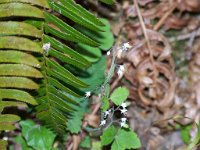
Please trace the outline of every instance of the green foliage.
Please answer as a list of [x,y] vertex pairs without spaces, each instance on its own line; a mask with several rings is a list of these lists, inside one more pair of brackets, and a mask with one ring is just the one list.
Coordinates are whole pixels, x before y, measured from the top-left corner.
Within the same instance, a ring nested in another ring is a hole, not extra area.
[[[8,3],[4,3],[0,5],[0,18],[11,17],[29,17],[40,18],[40,19],[44,18],[43,11],[40,9],[29,4],[28,4],[17,2],[13,1],[15,2]],[[42,5],[43,4],[39,2],[45,1],[43,0],[38,2]]]
[[101,142],[97,141],[93,141],[92,144],[92,146],[91,150],[102,150],[101,146]]
[[8,143],[7,142],[7,141],[0,140],[0,149],[2,150],[6,150],[6,147]]
[[80,102],[80,105],[74,113],[70,116],[68,121],[67,124],[67,129],[72,133],[76,134],[80,132],[82,124],[83,115],[87,112],[88,104],[88,99],[84,98],[82,98]]
[[130,148],[135,149],[137,149],[141,147],[141,144],[139,139],[135,133],[130,130],[132,129],[127,130],[123,129],[120,129],[115,137],[115,139],[112,145],[111,150],[119,150],[132,149]]
[[[5,107],[19,106],[20,107],[27,107],[26,102],[33,105],[40,104],[36,107],[37,117],[45,122],[47,126],[53,129],[61,135],[66,131],[70,131],[73,133],[77,133],[80,131],[81,123],[85,106],[79,97],[83,96],[78,90],[89,86],[62,66],[66,64],[70,66],[70,68],[78,68],[82,70],[87,68],[92,64],[86,58],[66,45],[70,42],[72,44],[83,44],[93,46],[100,46],[101,43],[90,37],[80,32],[63,21],[67,18],[76,23],[88,29],[99,33],[103,31],[104,24],[88,11],[78,4],[71,0],[61,0],[57,1],[49,0],[0,0],[0,28],[0,85],[0,108],[1,113]],[[20,117],[10,114],[1,114],[0,117],[5,119],[0,121],[0,130],[11,130],[15,129],[14,122],[19,121]],[[40,136],[34,133],[39,129],[35,128],[31,133],[34,132],[33,138]],[[50,48],[43,50],[42,48],[45,44],[49,44]],[[75,121],[77,121],[76,128],[72,128],[71,124]],[[62,15],[62,20],[58,14],[54,14],[56,12]],[[29,143],[28,145],[33,147],[34,143]],[[27,139],[24,134],[25,140],[31,140],[27,136]],[[39,95],[36,94],[33,90],[37,90]],[[11,21],[14,20],[21,20],[19,21]],[[44,80],[41,82],[41,77]],[[37,97],[37,102],[34,98]]]
[[6,3],[17,2],[26,3],[34,5],[43,7],[48,8],[49,8],[49,6],[46,0],[1,0],[0,3],[1,4],[2,3]]
[[[39,106],[36,107],[36,116],[44,122],[45,122],[47,127],[51,128],[61,136],[68,131],[72,133],[78,133],[81,128],[83,115],[86,111],[87,105],[87,100],[79,98],[84,95],[79,91],[93,91],[102,84],[105,79],[104,75],[105,65],[105,57],[100,58],[102,55],[101,50],[107,51],[113,45],[114,39],[113,35],[110,30],[110,26],[107,20],[103,19],[99,20],[91,13],[78,4],[71,0],[1,0],[0,5],[0,36],[0,109],[1,113],[5,107],[19,106],[20,107],[27,107],[26,103]],[[28,120],[19,122],[22,128],[22,134],[15,139],[25,150],[32,149],[38,150],[43,149],[47,150],[52,148],[55,137],[54,133],[45,127],[37,125],[33,122]],[[20,117],[16,115],[8,114],[0,114],[0,131],[5,130],[11,130],[15,129],[14,122],[19,121]],[[88,136],[80,145],[85,148],[89,148],[91,142]],[[80,69],[83,74],[78,77],[70,72],[71,68]],[[64,21],[69,19],[82,29],[78,30]],[[1,149],[5,149],[7,143],[1,140]],[[76,51],[66,45],[71,41],[70,45],[76,45]],[[45,45],[49,45],[49,48],[44,48]],[[69,65],[68,69],[64,67],[65,65]],[[95,62],[95,64],[91,66],[91,62]]]
[[[38,79],[43,77],[42,73],[38,70],[40,67],[40,63],[34,55],[38,55],[42,54],[42,50],[39,42],[32,40],[28,39],[40,39],[42,36],[42,31],[33,26],[29,24],[24,22],[10,21],[5,20],[10,20],[9,18],[21,17],[25,17],[44,18],[43,11],[29,4],[21,3],[17,3],[23,1],[1,0],[0,3],[0,40],[0,103],[0,131],[7,130],[14,130],[15,128],[14,122],[21,120],[19,116],[10,114],[2,114],[3,110],[7,107],[27,107],[26,103],[36,105],[37,103],[30,91],[28,93],[27,90],[35,90],[39,88],[39,84],[33,80]],[[46,5],[41,1],[33,1],[39,5]],[[5,149],[5,143],[0,146],[4,146],[0,148],[1,149]]]
[[110,97],[110,98],[115,105],[119,105],[125,101],[128,97],[129,93],[128,89],[127,89],[124,87],[118,87],[118,88],[114,90]]
[[102,146],[108,145],[112,143],[111,150],[119,150],[132,149],[136,149],[141,147],[141,144],[139,139],[135,133],[129,128],[130,129],[125,129],[121,128],[119,129],[113,126],[111,126],[106,130],[104,131],[102,137],[101,135],[101,140]]
[[114,0],[99,0],[102,2],[106,4],[111,5],[116,1]]
[[103,97],[102,98],[102,103],[101,107],[102,111],[105,111],[109,109],[109,98],[110,90],[110,86],[108,83],[105,88],[105,92]]
[[96,31],[103,31],[101,27],[105,25],[92,14],[85,9],[81,6],[79,5],[74,3],[67,0],[60,0],[61,3],[54,2],[53,0],[49,0],[49,4],[51,8],[64,16],[72,20],[78,24],[79,24],[89,29]]
[[101,44],[99,45],[101,46],[97,47],[86,45],[81,43],[77,44],[76,48],[75,48],[77,52],[81,53],[85,58],[91,62],[94,62],[98,61],[102,54],[101,55],[101,50],[105,51],[109,50],[112,46],[114,42],[114,37],[112,31],[111,33],[111,28],[109,23],[108,20],[101,18],[103,19],[99,19],[105,24],[105,26],[101,28],[105,31],[104,32],[98,31],[92,31],[79,25],[79,26],[77,25],[74,27],[84,34],[92,38],[99,43]]
[[87,149],[91,148],[91,140],[89,136],[87,136],[81,141],[80,146],[82,148],[89,148]]
[[192,125],[188,125],[181,128],[181,137],[183,141],[185,144],[189,144],[191,136],[190,138],[190,130],[192,129]]
[[108,98],[104,96],[102,99],[102,106],[101,107],[102,111],[105,111],[109,109],[109,99]]
[[88,45],[80,43],[78,43],[75,48],[77,52],[78,52],[86,59],[91,62],[97,62],[100,58],[102,55],[101,50],[97,47],[92,47]]
[[29,150],[27,149],[34,150],[51,150],[56,136],[54,133],[45,127],[36,124],[32,121],[30,120],[26,120],[24,121],[20,121],[20,125],[22,128],[22,135],[17,136],[16,139],[15,139],[18,144],[20,144],[23,150]]
[[19,135],[15,138],[16,143],[18,143],[21,147],[22,150],[34,150],[32,148],[27,145],[27,143],[24,138],[23,138],[21,134]]
[[[42,120],[46,123],[48,127],[53,128],[54,130],[62,135],[63,132],[70,131],[73,133],[78,133],[80,129],[82,116],[81,103],[82,103],[80,99],[73,97],[81,97],[76,89],[88,87],[88,83],[86,84],[74,75],[68,70],[62,66],[63,62],[71,66],[70,67],[75,67],[81,69],[89,67],[91,63],[79,54],[58,40],[61,39],[65,41],[69,41],[77,43],[82,43],[93,46],[98,46],[98,43],[90,38],[81,33],[66,23],[56,16],[46,12],[44,15],[45,19],[44,29],[46,34],[43,38],[43,43],[48,43],[52,46],[47,50],[43,56],[44,58],[44,77],[45,83],[43,96],[37,99],[40,105],[36,108],[37,110],[37,117]],[[86,27],[93,30],[101,31],[103,24],[93,15],[79,5],[69,1],[65,0],[60,0],[60,2],[56,2],[49,0],[49,4],[52,10],[56,11],[66,17],[70,19],[76,23]],[[77,121],[76,128],[70,125]],[[53,34],[54,38],[51,37]]]
[[110,24],[108,21],[108,20],[101,18],[103,19],[99,19],[106,25],[102,27],[102,30],[105,32],[97,31],[92,31],[88,29],[81,26],[76,25],[75,27],[81,32],[88,36],[92,38],[96,41],[98,41],[98,43],[100,43],[99,49],[106,51],[110,49],[112,46],[114,42],[113,32],[112,34]]
[[[105,126],[103,132],[102,136],[100,137],[102,146],[106,146],[111,144],[111,150],[119,150],[132,149],[136,149],[141,147],[141,144],[139,139],[135,133],[130,129],[126,123],[126,119],[127,120],[125,116],[120,119],[114,119],[114,112],[118,110],[120,110],[123,115],[127,110],[126,109],[127,105],[128,107],[127,103],[126,103],[122,105],[123,109],[123,110],[119,107],[127,98],[129,94],[129,90],[124,87],[119,87],[113,91],[110,97],[110,99],[109,97],[108,99],[110,90],[109,91],[109,86],[106,86],[106,88],[103,94],[104,94],[102,101],[103,103],[101,108],[104,112],[104,116],[107,112],[108,117],[106,118],[101,122],[103,126]],[[109,109],[109,99],[116,105],[118,106],[115,110],[114,106],[112,109]],[[102,122],[104,121],[108,121],[111,120],[106,127]],[[113,123],[119,123],[121,127],[122,128],[114,126]]]
[[193,140],[190,140],[190,142],[186,149],[187,150],[193,150],[196,146],[197,148],[197,146],[200,142],[200,124],[196,124],[197,128],[197,132]]
[[88,83],[90,86],[82,90],[87,91],[93,91],[100,87],[100,85],[104,82],[105,78],[105,74],[104,73],[106,66],[106,59],[105,57],[101,57],[99,61],[95,63],[85,71],[80,74],[79,75],[80,79],[86,83]]
[[115,136],[117,133],[117,128],[112,125],[113,126],[111,126],[104,132],[103,133],[102,137],[101,135],[101,140],[102,146],[108,145],[108,144],[112,143],[113,139],[114,141]]

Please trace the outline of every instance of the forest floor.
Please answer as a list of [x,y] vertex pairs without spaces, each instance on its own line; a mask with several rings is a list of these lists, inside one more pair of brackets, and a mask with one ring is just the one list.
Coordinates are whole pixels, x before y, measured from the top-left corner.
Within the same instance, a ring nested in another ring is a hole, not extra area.
[[[116,39],[115,45],[119,45],[128,42],[132,47],[129,51],[118,56],[118,64],[124,64],[126,69],[123,77],[119,78],[116,75],[112,80],[111,89],[120,86],[126,86],[130,92],[129,100],[131,104],[129,107],[128,116],[130,125],[136,132],[141,140],[143,147],[140,149],[149,150],[181,150],[185,148],[184,142],[187,142],[187,134],[193,138],[197,132],[195,122],[198,123],[200,118],[200,37],[200,0],[164,0],[160,1],[150,0],[126,0],[119,1],[112,6],[108,6],[90,1],[89,5],[93,6],[98,15],[107,18],[111,24],[112,31]],[[110,56],[107,62],[109,67],[111,59]],[[187,131],[186,128],[192,129]],[[183,134],[185,130],[187,133]]]

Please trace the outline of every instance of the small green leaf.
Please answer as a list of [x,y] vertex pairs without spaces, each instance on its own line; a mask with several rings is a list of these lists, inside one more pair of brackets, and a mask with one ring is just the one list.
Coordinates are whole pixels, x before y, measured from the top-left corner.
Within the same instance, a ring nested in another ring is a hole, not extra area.
[[0,3],[7,3],[16,2],[29,3],[30,4],[39,6],[49,8],[48,4],[46,0],[1,0]]
[[41,38],[42,36],[42,31],[37,29],[37,28],[27,23],[21,22],[11,21],[8,21],[4,22],[0,22],[0,35],[15,35],[28,36],[37,38]]
[[104,131],[102,136],[99,138],[101,138],[101,142],[102,146],[104,146],[112,143],[112,142],[115,138],[116,135],[118,131],[117,128],[112,125],[109,127],[109,128]]
[[101,143],[102,142],[96,141],[92,141],[92,146],[91,150],[102,150]]
[[110,85],[108,83],[105,88],[105,94],[104,92],[105,96],[105,97],[109,98],[110,90]]
[[29,20],[25,20],[24,22],[29,24],[39,29],[42,29],[44,21],[39,20],[27,19]]
[[186,150],[193,150],[196,146],[197,148],[197,146],[200,141],[200,124],[198,123],[199,124],[196,123],[197,128],[197,132],[193,140],[191,141],[190,142],[186,148]]
[[3,63],[14,63],[23,64],[31,66],[38,68],[40,68],[40,62],[33,56],[29,54],[23,52],[11,50],[0,50],[0,62]]
[[92,91],[102,84],[104,82],[105,78],[105,74],[104,74],[106,66],[106,61],[105,57],[101,57],[101,58],[98,62],[94,64],[89,68],[88,68],[86,72],[79,73],[79,78],[84,82],[89,84],[90,85],[88,88],[82,89],[85,91]]
[[56,136],[54,133],[45,127],[39,125],[35,125],[35,123],[34,122],[30,120],[25,120],[27,121],[21,121],[20,124],[22,128],[22,134],[26,140],[28,146],[30,146],[37,150],[51,150],[53,145],[54,140]]
[[0,89],[0,99],[13,99],[21,101],[34,105],[38,104],[37,103],[33,97],[28,93],[20,90],[10,89]]
[[141,144],[139,139],[135,133],[130,130],[132,129],[126,130],[124,129],[120,129],[115,137],[115,139],[111,147],[111,150],[118,150],[133,149],[137,149],[141,147]]
[[91,148],[91,140],[89,136],[87,136],[81,141],[80,146],[82,148]]
[[7,147],[6,149],[8,142],[7,141],[1,140],[0,141],[0,150],[7,150]]
[[75,134],[79,133],[81,129],[83,116],[86,111],[88,103],[87,102],[83,97],[82,100],[80,103],[79,109],[78,107],[77,110],[74,112],[73,113],[69,119],[67,123],[67,128],[71,133]]
[[18,3],[12,2],[14,3],[10,3],[0,4],[0,18],[11,17],[29,17],[40,18],[44,18],[43,11],[40,9],[36,7],[32,6],[29,4]]
[[0,64],[0,75],[3,76],[23,76],[37,78],[42,78],[43,76],[41,72],[34,68],[26,65],[20,64]]
[[190,130],[192,129],[192,125],[188,125],[186,126],[181,128],[181,132],[179,133],[181,133],[181,137],[183,141],[185,144],[189,144],[190,142],[190,137],[191,139],[190,134]]
[[35,82],[30,79],[22,77],[0,77],[0,87],[12,88],[16,88],[29,89],[38,89],[39,87],[39,85],[35,83]]
[[104,96],[102,99],[102,105],[101,109],[104,111],[106,111],[109,107],[109,99],[108,98]]
[[14,140],[21,146],[22,150],[34,150],[32,148],[28,146],[25,140],[22,136],[21,134],[17,136]]
[[76,48],[75,48],[77,52],[80,52],[78,53],[83,55],[82,56],[86,59],[91,62],[97,62],[100,58],[102,56],[101,51],[98,47],[92,47],[88,45],[80,43],[79,42],[76,46]]
[[16,115],[8,114],[3,114],[1,115],[0,116],[0,123],[9,122],[16,122],[20,120],[20,117]]
[[129,92],[125,87],[118,87],[118,88],[114,90],[110,97],[110,98],[115,105],[119,105],[123,102],[128,98]]
[[0,40],[0,49],[14,49],[24,51],[34,52],[38,53],[42,53],[43,51],[39,43],[37,42],[33,42],[35,41],[26,38],[14,36],[4,36],[6,37],[1,37]]
[[0,124],[0,131],[10,130],[9,131],[16,129],[14,128],[16,128],[14,124],[13,126],[13,122],[9,123],[11,122],[3,122],[1,123]]
[[114,0],[99,0],[102,2],[106,4],[111,5],[116,1]]

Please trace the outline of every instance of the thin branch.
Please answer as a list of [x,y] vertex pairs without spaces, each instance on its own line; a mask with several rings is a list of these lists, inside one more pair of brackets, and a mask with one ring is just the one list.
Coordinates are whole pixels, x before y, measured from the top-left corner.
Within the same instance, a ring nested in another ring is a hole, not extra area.
[[190,37],[195,34],[195,37],[199,37],[200,35],[200,28],[198,28],[198,29],[190,33],[185,34],[181,35],[180,35],[176,37],[169,38],[169,41],[172,42],[184,40],[192,38]]
[[146,27],[143,20],[139,7],[138,2],[137,0],[133,0],[134,2],[134,3],[138,17],[143,31],[145,37],[145,41],[146,40],[150,55],[150,57],[154,58],[153,57],[153,53],[151,48],[150,41],[147,34]]
[[152,51],[150,42],[147,32],[147,30],[142,17],[138,3],[138,0],[133,0],[135,8],[136,8],[136,11],[141,25],[145,39],[145,40],[147,44],[147,48],[148,46],[149,52],[150,60],[152,64],[154,74],[154,78],[155,76],[156,72],[155,74],[156,68],[154,62],[153,51]]
[[163,23],[168,17],[175,9],[177,7],[177,3],[171,7],[168,12],[164,14],[164,15],[157,23],[154,27],[154,28],[152,29],[157,30],[163,25]]

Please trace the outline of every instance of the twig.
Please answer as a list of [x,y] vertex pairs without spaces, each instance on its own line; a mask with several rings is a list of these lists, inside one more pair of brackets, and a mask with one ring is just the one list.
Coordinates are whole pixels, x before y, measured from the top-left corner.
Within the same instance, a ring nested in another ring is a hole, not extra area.
[[166,13],[164,15],[157,23],[154,27],[154,28],[152,29],[157,30],[161,27],[163,23],[168,17],[175,9],[177,7],[177,3],[170,8],[172,9],[168,9],[170,10]]
[[200,28],[198,28],[198,29],[190,33],[185,34],[181,35],[180,35],[176,37],[169,38],[169,41],[172,42],[179,41],[183,40],[190,39],[191,36],[195,34],[197,34],[194,36],[199,37],[200,35]]
[[138,5],[138,1],[137,0],[133,0],[134,2],[134,3],[136,10],[140,23],[142,27],[143,32],[145,37],[145,41],[146,40],[150,55],[150,56],[153,61],[153,53],[151,48],[150,41],[147,34],[146,27],[143,20],[140,10]]
[[[97,103],[91,114],[94,115],[96,114],[101,106],[101,105],[100,101],[99,103]],[[88,123],[86,120],[83,124],[83,127],[85,127],[89,124]]]
[[156,68],[154,62],[153,51],[152,51],[150,42],[147,32],[146,27],[143,20],[139,7],[138,2],[138,0],[133,0],[136,10],[140,23],[143,31],[144,37],[145,35],[145,40],[147,44],[148,50],[149,48],[149,52],[150,62],[151,60],[154,76],[155,79],[156,72]]

